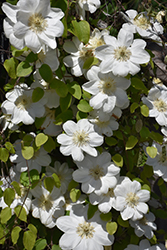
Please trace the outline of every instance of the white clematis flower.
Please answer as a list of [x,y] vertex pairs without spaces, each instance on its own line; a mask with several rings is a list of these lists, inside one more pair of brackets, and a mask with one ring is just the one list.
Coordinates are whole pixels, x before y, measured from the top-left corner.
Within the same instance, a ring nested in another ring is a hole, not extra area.
[[129,73],[133,75],[134,75],[140,71],[140,64],[148,63],[150,59],[150,56],[146,50],[145,52],[146,43],[145,41],[141,39],[137,39],[133,40],[133,33],[127,31],[123,29],[121,29],[118,34],[118,38],[116,39],[115,37],[111,36],[104,36],[104,41],[106,45],[103,45],[95,49],[95,56],[102,61],[100,65],[100,69],[101,73],[105,74],[106,73],[111,72],[115,75],[123,76],[124,77],[128,75]]
[[151,239],[154,235],[153,231],[151,230],[157,230],[157,226],[156,225],[153,221],[155,220],[155,217],[153,213],[149,212],[149,213],[144,215],[142,219],[134,221],[130,220],[129,222],[131,226],[135,229],[135,234],[139,237],[143,236],[144,235],[149,239]]
[[122,77],[118,77],[112,74],[111,72],[107,73],[101,73],[100,68],[101,67],[93,66],[92,67],[87,73],[87,77],[90,81],[82,85],[82,88],[86,91],[92,94],[92,96],[89,102],[91,107],[92,106],[94,109],[98,109],[102,108],[103,112],[110,113],[114,108],[116,106],[120,108],[124,107],[124,106],[128,101],[128,97],[125,91],[130,85],[131,81],[127,79]]
[[75,170],[73,173],[73,179],[77,182],[82,183],[81,188],[83,192],[88,194],[93,192],[99,195],[104,194],[102,193],[107,193],[109,188],[114,188],[117,183],[117,176],[120,172],[120,168],[115,165],[111,160],[111,155],[107,152],[103,152],[103,153],[99,155],[95,158],[88,155],[86,156],[82,162],[76,162],[77,165],[79,169]]
[[140,245],[129,244],[126,249],[123,250],[164,250],[166,249],[164,245],[160,243],[161,244],[158,244],[151,246],[148,240],[146,239],[142,240],[141,240],[139,244]]
[[101,4],[99,0],[77,0],[76,3],[76,10],[78,14],[79,15],[81,20],[84,20],[85,18],[85,11],[89,11],[90,13],[94,13],[100,6]]
[[102,109],[98,110],[94,110],[89,113],[88,119],[93,125],[94,123],[94,128],[97,133],[101,135],[105,135],[109,137],[110,137],[113,135],[113,131],[118,129],[119,125],[119,124],[116,120],[120,118],[122,113],[122,112],[119,108],[115,107],[111,113],[104,113]]
[[60,190],[54,186],[52,191],[50,193],[49,191],[45,189],[43,185],[37,185],[34,189],[30,189],[32,194],[35,198],[36,199],[32,200],[32,216],[40,219],[42,224],[49,228],[53,228],[56,224],[56,219],[64,214],[64,209],[63,207],[65,203],[65,201],[64,197],[60,194]]
[[58,135],[57,139],[58,143],[62,144],[60,147],[60,151],[64,156],[72,155],[73,160],[76,161],[81,161],[85,158],[84,157],[83,151],[95,157],[97,156],[97,151],[94,147],[100,146],[103,142],[103,136],[99,135],[95,132],[92,124],[86,119],[81,119],[76,123],[72,121],[68,121],[63,124],[63,128],[66,133],[67,134],[64,134]]
[[[148,156],[146,163],[146,164],[151,166],[153,167],[153,171],[156,176],[161,177],[162,177],[165,182],[167,182],[167,144],[165,143],[161,145],[159,143],[155,142],[153,142],[152,147],[155,147],[153,148],[157,149],[157,155],[153,158],[152,158],[148,155],[146,156]],[[147,155],[147,151],[146,153]]]
[[128,10],[125,12],[127,16],[126,19],[127,19],[127,23],[123,24],[122,28],[130,32],[136,33],[137,31],[142,37],[146,38],[151,39],[155,41],[163,43],[159,35],[162,34],[164,29],[163,28],[160,24],[159,22],[153,20],[153,18],[149,18],[146,12],[139,13],[135,10],[131,9],[132,10]]
[[69,168],[67,163],[65,163],[61,164],[60,162],[56,161],[54,164],[54,168],[49,166],[47,167],[46,168],[46,175],[49,176],[50,176],[55,173],[58,176],[61,183],[61,185],[59,189],[60,189],[62,194],[64,194],[67,190],[69,184],[72,179],[72,175],[73,169]]
[[118,184],[114,190],[114,193],[116,197],[115,204],[115,209],[120,212],[121,216],[123,220],[126,220],[131,218],[133,220],[141,219],[143,216],[143,214],[146,214],[148,210],[148,205],[144,202],[147,202],[150,198],[150,192],[147,190],[141,190],[141,184],[137,181],[132,181],[128,178],[124,179],[119,185]]
[[25,84],[19,84],[21,85],[16,85],[13,90],[6,93],[6,98],[8,99],[3,102],[1,107],[4,114],[11,115],[11,122],[16,125],[22,122],[27,125],[34,123],[36,117],[41,117],[43,116],[45,112],[45,108],[44,106],[47,100],[43,98],[38,101],[39,102],[34,102],[32,101],[32,97],[33,89],[32,89]]
[[167,126],[167,92],[165,89],[157,87],[152,87],[149,92],[147,97],[142,97],[142,102],[146,105],[148,106],[149,110],[149,117],[155,117],[155,119],[159,125],[163,126]]
[[64,63],[67,67],[71,67],[71,73],[76,76],[80,76],[87,72],[87,71],[88,70],[83,68],[85,62],[90,58],[94,56],[95,56],[94,52],[96,48],[104,44],[105,44],[103,37],[106,36],[108,36],[108,31],[106,30],[101,31],[101,33],[98,29],[94,29],[87,44],[85,46],[77,37],[73,37],[72,40],[73,41],[67,40],[66,40],[63,46],[63,48],[66,52],[72,54],[67,56],[63,59]]
[[56,224],[58,228],[64,232],[65,232],[61,237],[59,241],[59,244],[62,250],[72,249],[73,250],[79,250],[83,249],[86,250],[90,249],[95,250],[93,249],[102,250],[104,246],[108,246],[112,245],[114,241],[114,236],[109,234],[103,229],[104,223],[105,222],[101,220],[99,215],[100,215],[98,211],[96,212],[92,218],[88,220],[87,216],[88,206],[84,207],[81,205],[74,205],[70,211],[70,216],[63,216],[58,218]]
[[18,49],[22,49],[26,46],[32,50],[35,53],[39,52],[43,44],[48,45],[51,49],[55,49],[57,46],[55,38],[59,37],[63,34],[64,28],[63,24],[60,20],[65,14],[58,8],[50,8],[50,0],[35,0],[37,1],[31,0],[28,1],[24,0],[19,0],[16,6],[8,3],[3,3],[2,8],[7,17],[4,21],[4,30],[6,35],[9,39],[12,45]]

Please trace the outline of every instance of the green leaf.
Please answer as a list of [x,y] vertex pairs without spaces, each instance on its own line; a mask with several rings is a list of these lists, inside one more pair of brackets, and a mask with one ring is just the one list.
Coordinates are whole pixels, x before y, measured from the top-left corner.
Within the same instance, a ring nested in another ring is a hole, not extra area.
[[28,134],[26,134],[23,138],[22,140],[23,146],[30,146],[34,139],[34,137],[32,135]]
[[36,236],[37,232],[37,228],[32,224],[29,224],[28,227],[28,229],[34,233]]
[[38,55],[33,53],[32,51],[31,51],[26,58],[26,61],[30,63],[32,63],[38,60]]
[[51,6],[54,7],[59,8],[65,13],[67,9],[68,5],[67,4],[67,0],[52,0],[51,3],[52,3]]
[[0,244],[4,244],[4,243],[6,239],[6,234],[4,228],[3,229],[2,225],[0,225]]
[[41,250],[45,249],[46,245],[47,247],[47,243],[46,239],[39,238],[35,243],[34,248],[34,250]]
[[68,187],[68,191],[69,191],[74,188],[78,186],[79,184],[73,180],[69,183]]
[[131,150],[129,149],[135,148],[133,147],[137,144],[138,140],[135,136],[131,135],[128,139],[128,141],[126,142],[125,149],[127,150]]
[[146,139],[149,137],[150,133],[149,129],[146,127],[144,125],[140,131],[140,136]]
[[112,146],[116,145],[118,142],[115,138],[111,137],[107,137],[106,136],[105,141],[107,144],[107,145]]
[[112,235],[117,231],[117,227],[118,227],[116,222],[107,222],[106,227],[107,232],[111,235]]
[[32,250],[35,244],[36,239],[36,235],[31,231],[30,230],[25,232],[24,231],[23,240],[23,244],[26,250]]
[[149,136],[150,138],[161,144],[162,142],[163,144],[163,135],[159,134],[161,133],[157,133],[153,131],[149,134]]
[[10,206],[13,201],[15,197],[15,191],[11,188],[6,188],[3,195],[4,196],[4,200],[7,205]]
[[14,181],[10,184],[13,185],[14,188],[16,192],[19,196],[21,196],[21,192],[19,183],[15,181]]
[[35,143],[37,147],[39,147],[46,143],[48,139],[48,136],[43,133],[39,133],[35,138]]
[[112,219],[112,215],[111,212],[109,212],[105,214],[101,213],[100,216],[100,218],[105,221],[110,221]]
[[113,131],[113,135],[117,137],[118,139],[123,140],[123,136],[121,131]]
[[86,100],[82,99],[83,100],[80,100],[79,104],[77,106],[78,109],[83,112],[89,112],[93,110],[93,109]]
[[37,116],[35,120],[35,125],[37,129],[41,128],[41,127],[44,122],[46,118],[46,117],[37,118]]
[[88,116],[88,114],[80,111],[78,111],[76,115],[77,122],[78,121],[81,119],[87,118]]
[[52,81],[53,75],[51,68],[48,66],[50,65],[44,64],[43,63],[39,69],[39,72],[42,78],[48,83],[50,83]]
[[11,153],[14,154],[15,152],[15,150],[13,144],[9,142],[6,142],[5,145],[6,149]]
[[129,223],[127,219],[126,221],[122,219],[120,215],[119,216],[117,220],[118,224],[121,226],[127,228],[125,227],[129,227]]
[[56,121],[54,122],[56,125],[60,125],[68,120],[71,120],[73,116],[73,112],[70,110],[65,110],[67,111],[63,112],[56,117]]
[[22,221],[27,222],[27,215],[26,211],[24,207],[20,205],[18,205],[18,206],[14,208],[14,211],[17,217]]
[[11,237],[13,245],[15,245],[17,243],[19,236],[20,231],[22,230],[19,226],[15,226],[12,230],[11,235]]
[[48,136],[48,140],[46,142],[43,146],[46,151],[50,153],[51,151],[55,149],[55,143],[51,136]]
[[31,66],[28,62],[24,61],[22,61],[17,67],[16,71],[16,75],[19,77],[24,77],[30,75],[33,70],[33,66]]
[[14,57],[18,57],[22,55],[24,51],[28,51],[28,48],[26,47],[22,48],[24,49],[18,50],[15,48],[12,50],[12,54]]
[[54,179],[51,177],[46,177],[44,180],[44,187],[51,193],[53,189],[53,188],[55,185]]
[[114,154],[116,155],[112,156],[112,159],[117,166],[122,167],[123,165],[123,157],[119,154]]
[[81,94],[82,94],[80,85],[76,82],[74,81],[68,84],[68,90],[76,99],[80,100],[81,98]]
[[81,191],[78,189],[72,188],[70,192],[70,197],[72,201],[72,202],[76,202],[79,198],[81,194]]
[[34,148],[30,146],[26,146],[22,147],[21,153],[22,151],[22,156],[27,160],[31,159],[34,155]]
[[54,149],[55,149],[56,146],[54,141],[51,136],[48,136],[48,139],[46,143],[45,141],[45,144],[43,146],[45,150],[49,153]]
[[12,216],[12,212],[10,207],[7,207],[3,209],[2,208],[0,216],[1,222],[3,224],[5,224]]
[[51,250],[62,250],[59,246],[54,244],[55,245],[53,245]]
[[67,110],[70,106],[72,101],[72,97],[70,93],[68,93],[66,97],[63,98],[62,96],[60,99],[60,107],[62,111],[63,112]]
[[152,146],[153,147],[146,147],[146,151],[148,155],[152,158],[155,158],[157,154],[157,148],[156,148]]
[[146,184],[144,184],[141,188],[141,189],[148,190],[150,192],[151,192],[151,188]]
[[83,69],[88,69],[94,65],[96,65],[100,62],[99,61],[96,57],[92,56],[91,57],[87,57],[89,58],[85,60],[87,61],[84,62]]
[[135,102],[131,104],[133,105],[130,106],[130,112],[133,113],[134,113],[137,108],[139,107],[139,104]]
[[89,204],[88,211],[87,212],[87,216],[88,220],[92,218],[97,210],[98,210],[98,206],[95,206],[90,203]]
[[44,95],[44,90],[42,88],[38,87],[34,89],[32,95],[32,101],[34,102],[38,102]]
[[83,20],[79,22],[78,23],[75,19],[73,22],[72,20],[72,24],[74,28],[74,32],[76,36],[77,36],[79,40],[85,44],[87,44],[89,40],[90,36],[90,26],[88,22],[84,20]]
[[68,92],[68,87],[64,82],[59,80],[55,78],[50,82],[50,88],[55,89],[57,94],[61,97],[66,97],[66,96]]
[[148,92],[148,90],[144,84],[139,78],[135,77],[134,76],[131,80],[131,84],[134,88],[138,90],[142,90],[143,93],[147,94]]
[[0,148],[0,160],[4,162],[7,162],[9,155],[9,151],[5,148]]
[[13,78],[11,79],[16,79],[17,75],[16,77],[16,69],[18,65],[18,60],[15,58],[13,57],[9,59],[6,59],[4,63],[4,67],[8,73],[9,77]]
[[149,109],[146,105],[142,105],[140,108],[141,110],[141,114],[146,117],[150,116],[149,115]]
[[52,176],[54,181],[54,185],[58,188],[60,188],[61,184],[61,182],[57,174],[53,173]]

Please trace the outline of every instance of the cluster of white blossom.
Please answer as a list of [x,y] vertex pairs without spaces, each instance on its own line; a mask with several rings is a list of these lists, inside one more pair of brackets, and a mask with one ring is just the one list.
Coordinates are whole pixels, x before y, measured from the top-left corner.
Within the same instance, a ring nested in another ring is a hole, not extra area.
[[[64,42],[63,49],[67,54],[63,59],[64,66],[71,69],[71,75],[67,74],[61,79],[54,73],[60,66],[59,58],[60,53],[57,47],[56,38],[61,37],[64,31],[64,26],[61,20],[64,16],[62,9],[50,7],[50,0],[19,0],[15,6],[8,3],[3,3],[2,8],[7,17],[4,21],[4,31],[11,44],[16,48],[20,50],[27,46],[28,50],[17,60],[24,60],[32,51],[38,58],[34,64],[33,80],[32,84],[24,83],[15,84],[12,90],[6,93],[6,99],[1,106],[3,114],[0,118],[0,122],[2,126],[2,133],[8,129],[14,131],[18,130],[23,125],[33,125],[37,119],[43,119],[40,128],[46,135],[55,138],[61,154],[65,156],[71,156],[70,160],[75,164],[75,171],[65,162],[54,161],[43,145],[38,147],[35,143],[37,136],[33,131],[28,134],[28,146],[34,149],[33,157],[26,159],[23,153],[24,146],[24,140],[18,138],[14,143],[15,153],[11,154],[9,158],[12,166],[8,177],[1,178],[2,184],[0,188],[4,191],[12,186],[13,181],[18,182],[20,189],[20,195],[15,191],[15,197],[10,206],[14,215],[14,208],[21,204],[28,215],[30,211],[33,217],[40,219],[41,223],[50,228],[57,227],[64,232],[59,241],[61,249],[86,250],[93,249],[102,250],[104,246],[111,246],[114,242],[114,236],[109,234],[106,228],[106,222],[102,220],[100,215],[110,213],[111,209],[120,212],[121,219],[130,223],[138,237],[144,236],[148,239],[152,238],[157,227],[154,222],[155,218],[147,203],[150,199],[150,191],[144,189],[139,181],[120,174],[121,170],[114,161],[111,154],[105,149],[99,150],[107,138],[112,136],[114,131],[119,130],[119,120],[130,103],[127,91],[131,84],[131,77],[141,71],[141,65],[149,63],[150,56],[146,49],[146,42],[142,39],[134,39],[134,34],[137,33],[144,38],[154,39],[159,45],[161,41],[159,34],[163,34],[163,28],[159,22],[149,18],[145,12],[139,14],[134,10],[129,10],[123,15],[127,22],[123,24],[116,39],[107,29],[101,31],[96,28],[91,32],[89,40],[85,45],[77,36],[73,36],[72,40],[68,39]],[[87,100],[91,110],[86,118],[78,119],[78,121],[69,119],[62,124],[56,122],[56,110],[62,109],[61,100],[56,88],[51,87],[52,82],[43,80],[39,69],[44,64],[48,64],[53,74],[53,81],[66,85],[66,78],[70,78],[84,76],[85,81],[81,86],[83,93],[89,94]],[[167,138],[167,88],[158,85],[151,88],[147,97],[143,96],[141,100],[149,109],[149,117],[154,117],[159,125],[163,127],[162,132]],[[155,142],[151,145],[158,150],[154,158],[147,156],[146,164],[152,166],[155,175],[163,178],[167,182],[167,153],[166,139],[161,145]],[[76,0],[76,10],[82,20],[85,20],[85,11],[95,12],[101,5],[100,0]],[[34,188],[24,186],[21,180],[21,174],[36,170],[42,178]],[[81,184],[82,195],[76,201],[70,200],[68,187],[71,180]],[[165,249],[161,244],[151,246],[147,239],[140,241],[139,246],[130,244],[124,250]],[[61,186],[53,186],[52,190],[48,190],[45,181],[48,177],[53,178],[54,174],[58,177]],[[88,203],[97,206],[97,210],[92,217],[88,219]],[[38,88],[43,91],[43,96],[35,102],[33,92]],[[88,68],[84,66],[90,58],[96,59],[94,65]],[[2,195],[0,199],[0,206],[3,210],[7,205]],[[64,214],[69,211],[69,215]]]

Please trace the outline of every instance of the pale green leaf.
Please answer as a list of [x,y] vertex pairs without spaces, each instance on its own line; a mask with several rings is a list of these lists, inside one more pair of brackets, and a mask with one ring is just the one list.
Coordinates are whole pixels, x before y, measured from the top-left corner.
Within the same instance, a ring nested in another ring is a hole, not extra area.
[[26,146],[22,147],[21,153],[22,151],[22,156],[27,160],[31,159],[34,155],[34,148],[30,146]]
[[116,222],[108,222],[106,225],[106,229],[109,234],[112,235],[117,231],[117,227],[118,227]]
[[78,189],[72,188],[70,192],[70,197],[72,201],[72,202],[76,202],[79,198],[81,194],[81,191]]
[[88,22],[84,20],[83,20],[79,22],[78,23],[75,19],[73,22],[72,20],[72,26],[73,24],[75,34],[78,38],[79,40],[85,44],[88,43],[90,36],[90,26]]
[[134,113],[137,108],[139,107],[139,104],[135,102],[131,104],[133,105],[130,106],[130,112],[133,113]]
[[1,223],[4,224],[11,218],[12,214],[11,208],[9,207],[5,207],[7,208],[2,209],[0,215]]
[[29,230],[29,231],[24,232],[23,239],[23,244],[26,250],[32,250],[34,246],[36,240],[36,236],[33,232]]
[[34,250],[41,250],[45,249],[46,245],[47,247],[47,243],[46,239],[39,238],[35,243],[34,248]]
[[84,62],[83,69],[88,69],[94,65],[96,65],[100,62],[99,61],[96,57],[92,56],[91,57],[87,57],[89,58]]
[[125,148],[126,150],[130,150],[130,149],[134,148],[138,141],[138,140],[135,136],[131,135],[128,139],[128,141],[126,143]]
[[146,117],[150,116],[149,115],[149,108],[144,104],[140,107],[141,110],[141,114]]
[[6,59],[4,63],[4,67],[8,73],[9,77],[13,78],[11,79],[16,79],[17,75],[16,77],[16,68],[18,64],[18,60],[15,58],[13,57],[9,59]]
[[83,112],[89,112],[93,110],[93,109],[86,100],[82,99],[83,100],[80,100],[79,104],[77,106],[78,109]]
[[29,224],[28,226],[28,230],[29,228],[31,232],[32,231],[36,236],[37,232],[37,228],[32,224]]
[[24,207],[20,205],[18,205],[18,206],[14,208],[14,211],[17,217],[22,221],[27,222],[27,215],[26,211]]
[[81,94],[82,94],[80,85],[76,82],[74,81],[68,84],[68,90],[76,99],[80,100],[81,98]]
[[14,154],[15,152],[15,150],[13,144],[9,142],[6,142],[5,145],[6,149],[11,153]]
[[146,151],[148,155],[152,158],[155,158],[157,154],[157,148],[156,148],[152,146],[151,147],[147,146],[149,147],[146,147]]
[[14,181],[10,184],[13,185],[14,188],[16,192],[19,196],[21,196],[21,192],[19,183],[15,181]]
[[20,231],[22,230],[19,226],[15,226],[12,230],[11,235],[11,237],[13,245],[15,245],[17,243],[19,236]]
[[43,133],[39,133],[35,138],[35,143],[37,147],[39,147],[46,143],[48,139],[48,136]]
[[112,156],[112,159],[115,164],[120,167],[124,166],[123,165],[123,157],[119,154],[114,154],[116,155]]
[[28,62],[24,61],[20,62],[22,63],[19,63],[18,67],[17,65],[16,73],[18,77],[24,77],[29,75],[33,70],[33,66],[31,66]]
[[57,174],[53,173],[52,176],[54,181],[54,185],[58,188],[60,188],[61,184],[61,182]]

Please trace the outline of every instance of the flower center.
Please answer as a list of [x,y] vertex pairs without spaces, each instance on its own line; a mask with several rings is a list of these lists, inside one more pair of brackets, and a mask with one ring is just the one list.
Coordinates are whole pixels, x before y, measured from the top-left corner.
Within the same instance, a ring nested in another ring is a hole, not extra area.
[[20,184],[19,183],[21,195],[18,195],[16,192],[15,198],[18,199],[19,199],[25,196],[26,195],[28,190],[27,189],[27,188]]
[[112,95],[113,93],[116,89],[116,84],[114,80],[115,79],[109,78],[108,78],[104,80],[101,80],[99,86],[98,86],[100,91],[104,94],[108,95]]
[[100,178],[100,177],[104,176],[104,172],[103,169],[100,168],[98,164],[97,166],[94,167],[89,170],[89,174],[92,175],[95,180],[101,179]]
[[45,196],[42,194],[39,199],[39,207],[42,208],[45,212],[47,210],[48,211],[52,208],[53,202],[51,199],[50,195]]
[[46,20],[43,18],[42,14],[38,13],[34,13],[36,14],[31,15],[28,20],[28,25],[32,31],[34,31],[36,33],[40,33],[44,31],[48,25]]
[[162,99],[158,99],[153,102],[153,103],[155,107],[156,107],[159,112],[166,112],[167,110],[167,103],[165,103]]
[[84,46],[80,52],[80,57],[81,57],[83,61],[85,61],[89,58],[93,56],[93,50],[91,49],[89,49],[85,47]]
[[89,137],[88,133],[87,133],[83,130],[81,131],[76,131],[74,134],[72,139],[74,144],[80,147],[81,146],[86,145],[89,141]]
[[109,197],[114,197],[114,195],[113,188],[109,188],[108,192],[105,194],[102,195]]
[[146,225],[148,221],[147,220],[145,216],[144,215],[142,219],[140,219],[140,223],[143,225]]
[[93,233],[95,232],[93,225],[92,227],[91,224],[85,221],[83,222],[85,223],[79,223],[76,231],[79,236],[83,239],[85,237],[87,238],[85,239],[91,238],[93,237]]
[[46,55],[47,54],[45,54],[43,49],[41,49],[41,51],[37,54],[39,61],[43,63],[45,59]]
[[150,26],[150,24],[148,20],[145,16],[141,15],[143,16],[140,16],[134,19],[133,22],[135,25],[142,29],[147,30]]
[[139,198],[135,193],[129,192],[131,193],[128,193],[126,197],[126,201],[128,205],[129,206],[133,208],[136,206],[137,206]]
[[95,124],[97,124],[98,127],[103,128],[108,126],[110,122],[110,120],[106,121],[101,121],[97,118],[96,117]]
[[23,110],[27,109],[28,107],[29,109],[29,105],[30,106],[32,102],[31,97],[28,97],[25,95],[21,96],[20,96],[16,99],[15,104],[16,105],[18,109]]
[[10,122],[11,120],[12,115],[10,114],[4,114],[4,117],[6,121]]
[[118,48],[114,49],[114,58],[118,61],[125,61],[129,60],[131,55],[131,51],[129,49],[128,50],[126,46],[119,46]]
[[105,44],[104,40],[102,38],[98,39],[97,37],[90,37],[88,44],[90,44],[94,49],[100,46]]

